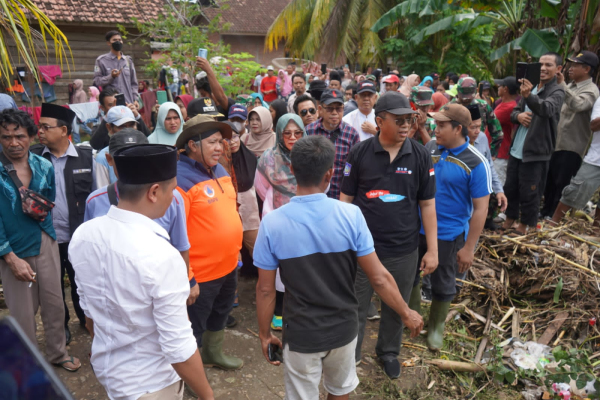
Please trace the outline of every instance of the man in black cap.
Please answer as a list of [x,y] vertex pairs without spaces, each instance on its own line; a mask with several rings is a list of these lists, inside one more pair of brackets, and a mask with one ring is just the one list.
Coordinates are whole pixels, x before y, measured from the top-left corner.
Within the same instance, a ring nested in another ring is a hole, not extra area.
[[377,128],[375,120],[375,113],[373,109],[377,100],[376,84],[369,81],[364,81],[358,84],[356,99],[358,107],[358,109],[344,116],[342,120],[353,127],[358,133],[361,141],[363,141],[374,136],[377,132]]
[[163,216],[172,203],[173,191],[177,185],[177,150],[171,146],[147,144],[127,147],[114,154],[114,161],[119,174],[117,185],[120,198],[119,204],[110,208],[107,215],[85,222],[73,235],[69,256],[77,275],[81,305],[88,320],[93,340],[91,364],[97,377],[111,398],[158,398],[181,399],[184,388],[182,378],[203,399],[213,399],[213,393],[206,378],[186,310],[189,287],[183,260],[168,241],[168,233],[153,220]]
[[[568,71],[571,81],[568,86],[564,80],[563,72],[557,72],[557,82],[565,91],[564,104],[562,108],[558,125],[555,150],[551,157],[544,195],[544,205],[541,213],[543,217],[552,217],[559,203],[563,189],[568,185],[572,177],[575,176],[580,167],[591,138],[592,132],[590,126],[591,115],[593,106],[599,95],[598,87],[592,80],[598,66],[599,59],[593,52],[583,51],[575,57],[567,59],[571,64]],[[561,212],[566,212],[569,208],[565,208]]]
[[203,97],[192,100],[187,106],[187,111],[188,119],[191,119],[200,114],[209,115],[215,117],[223,117],[223,114],[220,113],[210,97]]
[[[32,146],[31,151],[45,158],[53,164],[55,177],[56,191],[56,198],[52,221],[56,233],[59,250],[61,266],[61,278],[67,273],[71,284],[71,297],[74,309],[81,326],[85,326],[85,316],[79,304],[79,297],[77,293],[77,287],[74,277],[74,271],[68,259],[68,249],[70,240],[73,233],[83,222],[86,199],[91,192],[96,189],[95,174],[95,164],[91,147],[87,146],[74,146],[69,137],[75,113],[67,108],[49,103],[42,103],[38,134],[41,145]],[[70,317],[68,308],[65,301],[64,279],[60,279],[65,312],[65,329],[67,345],[72,340],[68,324]]]
[[[420,268],[426,274],[433,272],[438,265],[436,215],[434,198],[436,189],[431,158],[423,146],[407,136],[416,119],[407,97],[397,92],[390,91],[381,96],[375,107],[376,121],[379,131],[377,135],[358,144],[352,148],[345,165],[340,200],[359,206],[372,233],[378,258],[395,279],[404,300],[408,303],[417,269],[419,231],[422,219],[429,249],[423,257]],[[404,316],[400,316],[386,304],[382,304],[381,317],[376,352],[383,365],[386,375],[396,379],[400,374],[400,365],[397,359],[401,346]],[[354,288],[359,304],[359,332],[355,358],[359,363],[367,313],[373,289],[364,270],[358,269]]]
[[352,147],[360,141],[359,133],[350,125],[342,121],[343,116],[344,102],[343,94],[340,90],[334,89],[327,89],[322,93],[319,108],[319,119],[305,128],[307,135],[322,135],[332,141],[336,148],[336,154],[334,166],[334,174],[331,180],[330,188],[327,194],[329,198],[339,199],[342,176],[347,157]]

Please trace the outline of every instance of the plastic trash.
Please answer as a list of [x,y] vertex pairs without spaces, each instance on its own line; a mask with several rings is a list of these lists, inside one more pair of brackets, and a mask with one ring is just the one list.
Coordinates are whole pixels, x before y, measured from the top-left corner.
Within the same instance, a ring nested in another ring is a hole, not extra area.
[[525,343],[515,342],[514,345],[514,349],[510,356],[516,366],[523,369],[530,370],[539,370],[538,365],[542,367],[542,368],[549,363],[548,357],[551,353],[551,347],[530,341]]

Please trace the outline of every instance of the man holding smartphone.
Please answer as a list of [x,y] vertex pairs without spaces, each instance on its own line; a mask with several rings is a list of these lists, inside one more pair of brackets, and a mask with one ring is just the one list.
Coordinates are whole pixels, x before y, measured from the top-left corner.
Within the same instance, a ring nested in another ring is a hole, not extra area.
[[565,92],[562,86],[557,83],[557,73],[562,70],[562,57],[555,53],[547,53],[540,58],[541,67],[540,72],[540,84],[536,87],[526,78],[520,79],[522,99],[512,112],[511,117],[512,122],[519,125],[511,145],[504,189],[508,202],[508,207],[505,213],[507,217],[502,229],[508,229],[520,218],[520,222],[516,228],[519,233],[525,234],[529,228],[536,229],[538,218],[541,196],[544,190],[549,161],[554,150],[561,109],[565,96]]
[[280,361],[275,361],[275,348],[271,347],[271,356],[269,360],[269,346],[282,347],[281,341],[270,332],[270,324],[275,304],[275,278],[278,267],[286,290],[283,316],[283,354],[286,395],[287,400],[319,399],[319,383],[323,374],[325,388],[329,394],[328,399],[347,399],[359,383],[354,359],[358,332],[357,299],[354,288],[354,281],[359,264],[383,301],[400,316],[413,337],[418,335],[424,324],[419,314],[411,310],[400,294],[394,279],[381,263],[375,252],[373,240],[361,211],[358,207],[328,198],[324,193],[334,174],[335,147],[327,138],[318,135],[303,138],[296,142],[291,153],[292,170],[297,180],[297,196],[292,198],[290,203],[268,214],[262,221],[254,251],[254,263],[259,269],[259,280],[257,286],[257,312],[261,344],[264,355],[271,364],[280,366]]

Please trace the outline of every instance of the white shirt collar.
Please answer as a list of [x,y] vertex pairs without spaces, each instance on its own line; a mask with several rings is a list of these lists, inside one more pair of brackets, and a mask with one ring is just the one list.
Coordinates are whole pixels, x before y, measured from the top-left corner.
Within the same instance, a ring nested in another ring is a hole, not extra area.
[[126,223],[141,224],[155,232],[158,235],[162,237],[168,241],[170,241],[170,237],[166,230],[153,220],[139,213],[134,212],[121,209],[115,206],[111,206],[107,214],[110,218]]
[[[69,141],[69,145],[66,152],[58,158],[67,157],[67,156],[74,157],[78,157],[78,154],[73,143]],[[42,155],[47,154],[45,153],[50,153],[53,155],[50,150],[47,146],[45,146],[43,152],[42,150]]]

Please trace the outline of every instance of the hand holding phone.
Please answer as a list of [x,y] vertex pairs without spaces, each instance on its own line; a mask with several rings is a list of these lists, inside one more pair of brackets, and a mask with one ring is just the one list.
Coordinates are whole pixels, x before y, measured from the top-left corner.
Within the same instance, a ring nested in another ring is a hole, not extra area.
[[269,363],[273,365],[279,366],[283,361],[282,351],[281,350],[283,346],[279,338],[278,338],[269,332],[268,336],[260,336],[261,345],[263,354]]
[[117,94],[116,96],[115,94],[116,104],[118,106],[126,106],[126,104],[124,94]]
[[268,351],[269,361],[274,362],[278,362],[276,361],[283,363],[283,358],[282,349],[277,345],[273,344],[269,344]]

